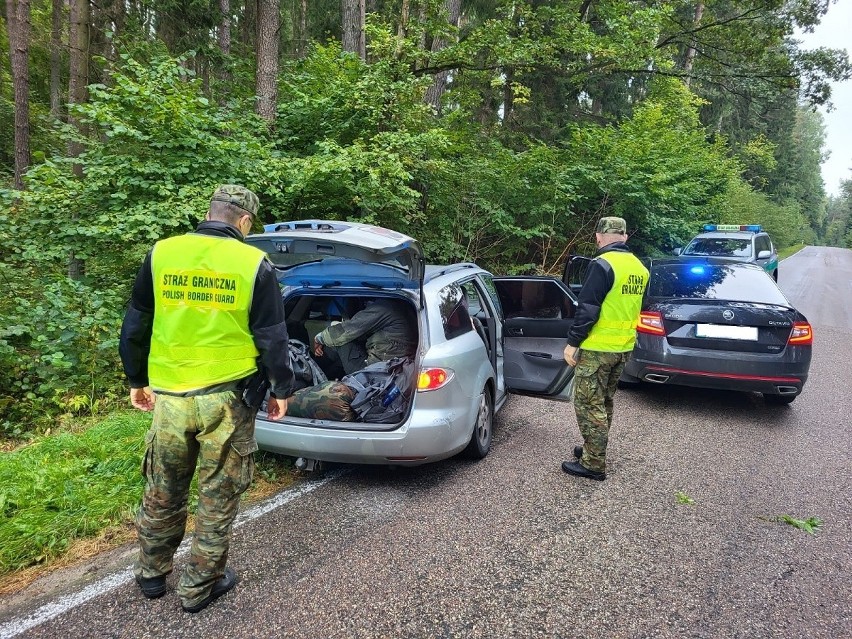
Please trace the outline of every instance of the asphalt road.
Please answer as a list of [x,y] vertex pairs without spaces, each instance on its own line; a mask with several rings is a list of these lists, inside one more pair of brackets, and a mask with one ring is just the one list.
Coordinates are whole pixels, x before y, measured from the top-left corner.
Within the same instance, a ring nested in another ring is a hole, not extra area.
[[[12,603],[0,604],[0,637],[482,637],[731,638],[798,637],[839,639],[852,636],[852,365],[852,251],[809,247],[780,265],[780,285],[813,323],[816,337],[810,380],[803,393],[791,406],[767,406],[758,394],[724,393],[658,386],[619,392],[610,443],[608,480],[601,483],[565,476],[559,465],[580,441],[571,405],[514,397],[498,415],[492,453],[479,463],[454,460],[415,469],[339,467],[303,483],[299,491],[279,496],[277,506],[235,529],[230,562],[243,580],[235,590],[198,615],[183,614],[175,593],[147,602],[129,580],[127,552],[105,556],[64,586],[61,596],[37,584]],[[813,535],[775,519],[782,514],[801,520],[819,516],[823,526]],[[678,503],[679,492],[695,501],[692,505]]]

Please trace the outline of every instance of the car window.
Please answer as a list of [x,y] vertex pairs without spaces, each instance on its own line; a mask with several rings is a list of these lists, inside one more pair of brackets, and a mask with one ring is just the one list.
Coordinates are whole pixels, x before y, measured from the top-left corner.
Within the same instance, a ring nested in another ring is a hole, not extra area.
[[559,319],[568,319],[573,317],[574,308],[566,294],[555,281],[548,279],[533,279],[505,280],[501,279],[495,283],[500,292],[503,303],[503,310],[506,318]]
[[680,264],[653,265],[647,296],[653,298],[688,298],[721,299],[733,301],[744,301],[789,306],[789,303],[770,276],[762,270],[739,264],[721,265],[699,264],[687,262]]
[[499,317],[502,319],[504,315],[500,300],[493,278],[490,274],[480,274],[479,277],[484,285],[494,307],[497,311]]
[[772,249],[770,241],[768,236],[759,236],[755,238],[756,250],[759,254],[760,251],[771,251]]
[[694,255],[748,258],[752,256],[751,240],[747,238],[694,238],[683,252],[684,255]]
[[438,293],[439,305],[445,336],[449,340],[472,330],[473,328],[468,307],[468,298],[463,288],[457,282],[442,288]]

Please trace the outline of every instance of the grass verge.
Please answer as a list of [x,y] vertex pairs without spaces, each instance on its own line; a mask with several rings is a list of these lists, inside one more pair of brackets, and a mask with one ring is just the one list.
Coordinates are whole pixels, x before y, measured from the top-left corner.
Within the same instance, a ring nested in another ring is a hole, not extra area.
[[[134,539],[133,516],[141,500],[143,481],[140,471],[145,433],[150,426],[151,415],[137,411],[117,411],[86,427],[47,436],[16,450],[0,452],[0,593],[21,587],[53,568],[68,565]],[[264,453],[257,453],[255,480],[243,500],[257,501],[292,483],[296,474],[289,460]],[[194,513],[197,502],[194,481],[189,507],[190,513]]]
[[805,247],[805,244],[798,244],[782,249],[778,249],[778,259],[781,260],[789,257]]

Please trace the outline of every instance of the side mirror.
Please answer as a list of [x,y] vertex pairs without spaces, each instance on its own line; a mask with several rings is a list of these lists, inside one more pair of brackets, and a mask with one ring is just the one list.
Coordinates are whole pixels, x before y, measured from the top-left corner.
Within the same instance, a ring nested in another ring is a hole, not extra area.
[[771,254],[772,253],[768,250],[761,250],[763,251],[759,251],[757,255],[757,259],[766,259],[770,258]]
[[674,248],[672,252],[674,256],[679,256],[683,250],[682,247],[676,247],[678,248]]

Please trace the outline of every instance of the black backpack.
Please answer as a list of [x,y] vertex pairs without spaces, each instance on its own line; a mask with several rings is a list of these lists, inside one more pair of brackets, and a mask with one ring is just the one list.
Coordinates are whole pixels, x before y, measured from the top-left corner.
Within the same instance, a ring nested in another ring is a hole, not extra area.
[[397,357],[389,360],[375,363],[341,379],[342,383],[350,387],[355,393],[351,406],[357,421],[376,423],[395,423],[401,421],[406,416],[413,393],[414,362],[411,358]]
[[326,375],[312,357],[308,346],[299,340],[295,339],[289,339],[289,349],[290,363],[295,377],[293,388],[294,392],[308,387],[312,387],[328,381]]

